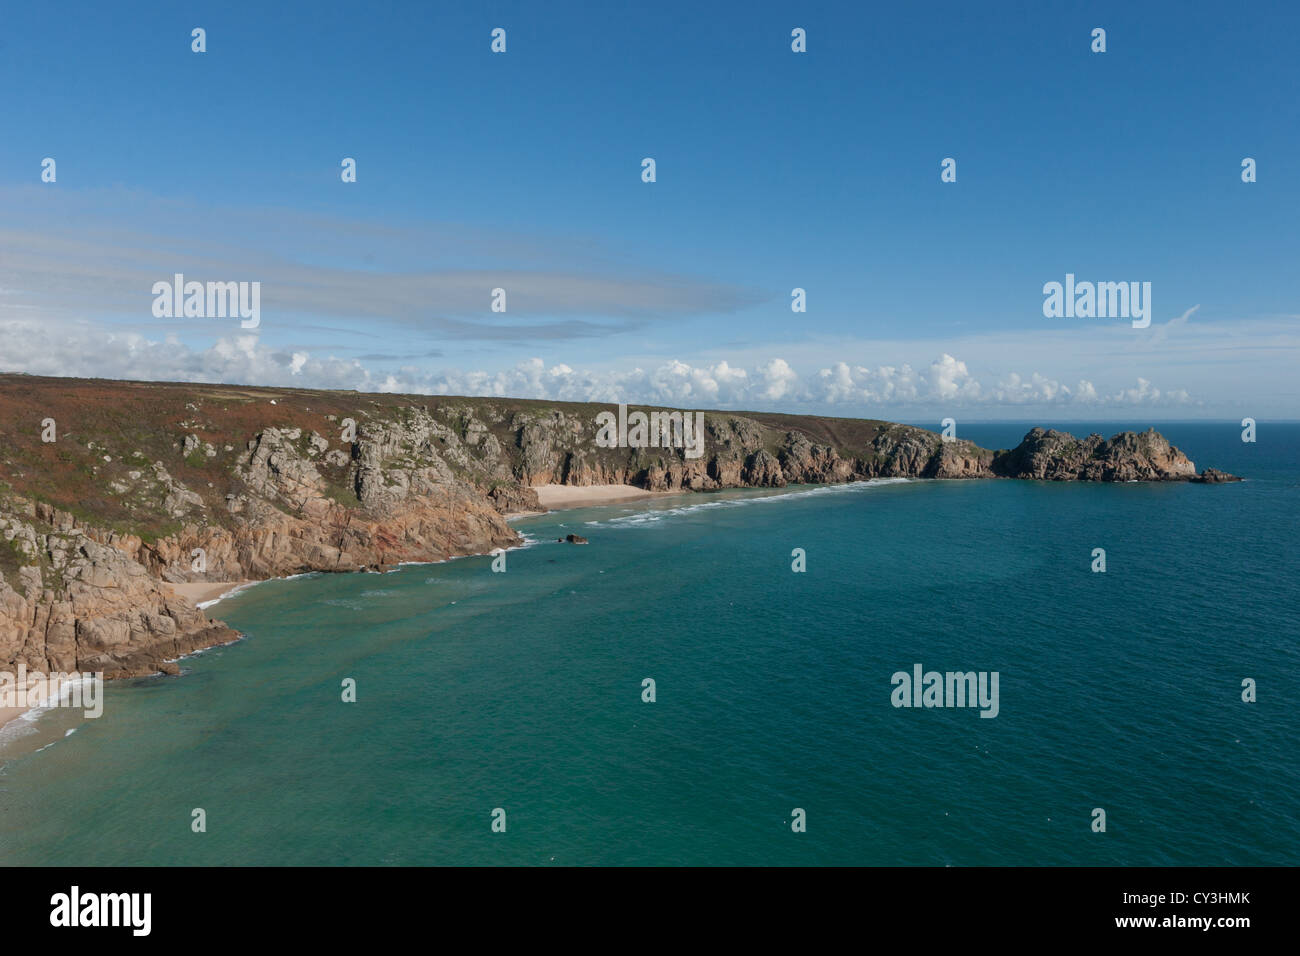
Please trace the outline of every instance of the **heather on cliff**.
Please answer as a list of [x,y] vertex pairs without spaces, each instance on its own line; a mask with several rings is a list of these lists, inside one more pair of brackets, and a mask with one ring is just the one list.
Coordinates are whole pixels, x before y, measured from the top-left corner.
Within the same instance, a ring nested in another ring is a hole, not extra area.
[[162,660],[235,637],[163,583],[257,579],[314,571],[349,571],[477,553],[519,542],[505,515],[539,508],[534,485],[627,484],[664,492],[842,482],[882,477],[949,478],[1020,478],[1097,481],[1228,480],[1213,470],[1198,477],[1193,463],[1154,431],[1084,438],[1034,428],[1013,451],[992,451],[908,425],[879,421],[758,413],[704,412],[704,455],[691,459],[678,447],[605,447],[596,441],[603,405],[508,399],[394,395],[229,386],[69,380],[0,375],[0,537],[0,663],[24,660],[33,668],[102,670],[111,676],[154,672]]

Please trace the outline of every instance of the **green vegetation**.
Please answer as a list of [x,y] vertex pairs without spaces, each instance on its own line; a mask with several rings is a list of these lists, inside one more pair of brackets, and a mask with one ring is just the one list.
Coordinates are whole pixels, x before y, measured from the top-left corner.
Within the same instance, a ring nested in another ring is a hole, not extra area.
[[[517,475],[521,471],[520,432],[530,426],[545,429],[561,414],[594,427],[596,415],[611,408],[604,403],[570,403],[547,400],[424,396],[170,383],[147,383],[0,375],[0,446],[6,453],[0,476],[19,495],[48,504],[93,527],[138,535],[153,542],[196,520],[235,526],[224,497],[247,492],[236,470],[249,462],[249,443],[269,426],[299,434],[287,444],[313,463],[323,479],[322,493],[342,507],[359,508],[353,482],[354,463],[330,464],[310,445],[313,432],[324,437],[332,450],[348,450],[340,441],[341,421],[352,418],[362,433],[378,424],[415,424],[427,414],[464,440],[477,421],[505,452],[505,462],[482,461],[479,449],[467,446],[468,466],[447,455],[442,458],[454,476],[482,487],[502,487],[501,464]],[[746,412],[708,412],[705,418],[721,423],[739,417],[749,419],[752,440],[777,458],[790,431],[802,432],[812,442],[834,447],[843,458],[867,458],[873,438],[895,427],[901,437],[912,430],[884,422]],[[588,466],[648,467],[673,456],[654,448],[629,458],[626,449],[606,449],[589,445],[579,450]],[[159,461],[175,481],[203,499],[204,507],[179,520],[164,509],[166,491],[153,469]],[[431,451],[440,452],[455,441],[444,437],[429,450],[406,438],[389,466],[410,468],[428,466]],[[29,423],[49,417],[58,423],[58,441],[47,444]],[[195,435],[201,444],[182,456],[186,435]],[[644,412],[663,406],[637,405]]]
[[9,583],[11,587],[16,587],[18,580],[17,573],[20,568],[31,563],[16,540],[0,541],[0,578]]

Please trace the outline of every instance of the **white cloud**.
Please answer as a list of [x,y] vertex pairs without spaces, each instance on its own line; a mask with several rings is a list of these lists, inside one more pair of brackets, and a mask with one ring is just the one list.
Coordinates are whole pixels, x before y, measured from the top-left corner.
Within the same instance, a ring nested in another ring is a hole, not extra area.
[[1071,387],[1037,372],[1011,373],[983,382],[964,361],[946,352],[917,370],[909,364],[871,368],[840,361],[801,372],[777,356],[746,369],[722,360],[698,366],[673,358],[651,368],[583,369],[534,357],[499,370],[438,370],[409,366],[394,370],[370,368],[358,360],[273,348],[251,333],[222,337],[207,349],[193,350],[170,336],[159,342],[135,333],[115,333],[84,324],[59,325],[28,320],[0,320],[0,369],[44,375],[306,387],[421,394],[449,394],[613,403],[623,401],[677,406],[801,410],[836,407],[843,414],[869,414],[872,409],[930,407],[949,409],[1038,406],[1094,409],[1155,406],[1190,407],[1197,404],[1185,389],[1161,389],[1146,378],[1104,396],[1086,379]]

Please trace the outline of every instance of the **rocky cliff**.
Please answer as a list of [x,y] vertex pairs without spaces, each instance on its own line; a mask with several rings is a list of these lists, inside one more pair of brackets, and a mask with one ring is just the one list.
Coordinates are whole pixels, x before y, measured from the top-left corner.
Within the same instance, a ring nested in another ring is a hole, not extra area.
[[86,381],[0,374],[0,669],[103,671],[109,677],[152,673],[176,656],[238,636],[168,589],[167,582],[255,580],[311,571],[352,571],[482,552],[520,542],[504,516],[539,508],[535,485],[633,484],[650,490],[685,491],[851,481],[877,477],[990,478],[1103,481],[1234,481],[1213,469],[1199,476],[1192,462],[1154,431],[1082,438],[1036,428],[1012,451],[991,451],[914,427],[886,422],[752,413],[705,412],[703,455],[689,459],[680,447],[614,448],[599,445],[597,417],[607,406],[522,400],[403,396],[224,386]]

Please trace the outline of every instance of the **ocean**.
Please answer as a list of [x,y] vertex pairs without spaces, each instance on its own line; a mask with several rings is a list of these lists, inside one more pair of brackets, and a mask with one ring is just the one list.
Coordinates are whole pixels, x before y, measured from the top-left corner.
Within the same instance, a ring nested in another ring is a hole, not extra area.
[[[347,865],[1236,865],[1300,863],[1300,608],[1300,425],[1261,423],[1256,444],[1242,443],[1237,423],[1155,424],[1196,462],[1248,477],[1238,485],[913,481],[685,495],[518,520],[530,544],[507,554],[504,574],[485,555],[376,574],[314,575],[260,584],[220,603],[214,612],[247,638],[183,660],[183,675],[109,683],[101,719],[53,710],[0,744],[0,862],[12,865]],[[990,720],[973,707],[894,707],[892,674],[924,670],[998,673],[998,714]],[[1014,447],[1026,424],[962,426],[958,434],[987,447]],[[1062,424],[1063,429],[1110,434],[1131,424]],[[1094,548],[1105,549],[1106,573],[1092,572]],[[567,532],[588,537],[589,546],[556,543]],[[1242,701],[1244,679],[1255,681],[1257,701]],[[356,702],[343,702],[345,679],[355,680]],[[792,571],[794,549],[803,549],[806,571]],[[1105,832],[1094,832],[1094,809],[1105,810]]]

